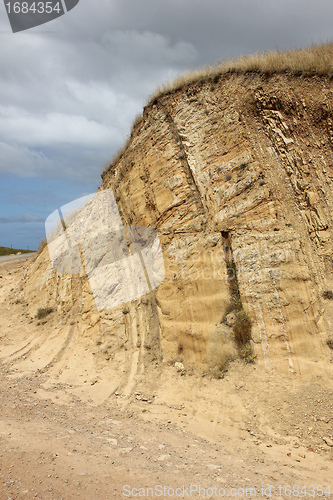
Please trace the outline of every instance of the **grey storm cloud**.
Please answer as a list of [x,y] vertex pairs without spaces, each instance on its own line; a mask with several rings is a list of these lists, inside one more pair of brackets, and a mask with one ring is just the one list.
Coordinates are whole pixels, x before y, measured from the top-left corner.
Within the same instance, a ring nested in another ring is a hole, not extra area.
[[75,8],[67,14],[45,25],[20,33],[11,33],[4,6],[0,12],[0,65],[0,173],[13,173],[20,176],[59,177],[89,182],[96,179],[105,165],[123,144],[129,132],[131,123],[158,85],[171,80],[179,73],[220,60],[257,51],[295,48],[332,39],[333,0],[204,0],[100,0],[96,2],[81,0]]

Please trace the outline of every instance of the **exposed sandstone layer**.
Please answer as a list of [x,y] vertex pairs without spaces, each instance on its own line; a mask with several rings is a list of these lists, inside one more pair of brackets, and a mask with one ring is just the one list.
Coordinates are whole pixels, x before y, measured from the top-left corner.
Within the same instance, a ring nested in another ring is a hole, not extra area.
[[29,300],[30,313],[48,305],[58,309],[66,322],[75,324],[76,333],[71,345],[86,341],[97,342],[97,355],[106,356],[116,373],[120,362],[127,375],[125,391],[130,392],[136,374],[160,354],[168,361],[181,361],[205,370],[223,367],[224,363],[238,355],[230,326],[223,320],[231,302],[227,252],[234,261],[242,304],[252,320],[252,343],[258,361],[271,370],[305,374],[315,361],[329,362],[332,352],[327,344],[333,333],[333,301],[323,298],[323,292],[333,290],[332,258],[333,156],[333,81],[327,77],[278,74],[269,76],[255,73],[229,73],[213,81],[194,84],[159,98],[144,109],[143,120],[136,125],[126,148],[116,164],[104,173],[101,189],[113,189],[124,224],[157,227],[163,250],[166,278],[156,291],[116,309],[97,312],[87,279],[83,276],[58,275],[52,268],[45,250],[30,267],[21,293]]

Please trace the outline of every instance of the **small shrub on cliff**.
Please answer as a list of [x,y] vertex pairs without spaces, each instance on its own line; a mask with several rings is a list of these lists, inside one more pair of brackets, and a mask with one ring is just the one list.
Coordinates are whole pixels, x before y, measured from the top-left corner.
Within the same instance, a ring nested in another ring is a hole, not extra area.
[[246,343],[248,344],[242,345],[239,349],[239,354],[242,359],[248,364],[251,363],[251,364],[255,362],[255,359],[256,357],[253,352],[252,347],[250,343]]
[[237,313],[237,318],[233,326],[233,330],[236,341],[238,345],[243,345],[249,342],[251,338],[251,331],[252,323],[245,311],[241,309],[241,311]]
[[53,308],[49,307],[45,308],[39,308],[37,312],[37,317],[39,320],[47,316],[51,313],[53,312]]
[[329,290],[327,290],[323,292],[322,296],[326,299],[333,300],[333,291]]

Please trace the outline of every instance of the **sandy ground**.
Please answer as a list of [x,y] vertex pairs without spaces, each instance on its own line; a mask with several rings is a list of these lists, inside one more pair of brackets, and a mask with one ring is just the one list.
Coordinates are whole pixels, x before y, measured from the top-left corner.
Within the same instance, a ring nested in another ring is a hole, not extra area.
[[215,380],[159,362],[153,363],[137,381],[130,395],[111,391],[106,394],[102,372],[96,376],[96,369],[82,358],[87,379],[75,377],[79,364],[68,368],[67,383],[61,377],[63,348],[53,363],[42,339],[61,339],[61,329],[55,313],[40,325],[25,313],[25,305],[9,298],[27,265],[23,260],[0,263],[0,390],[1,394],[0,433],[0,500],[39,499],[65,500],[74,499],[101,500],[116,498],[244,498],[253,497],[276,498],[315,497],[328,498],[333,495],[333,383],[332,370],[319,366],[307,380],[269,373],[255,364],[233,363],[222,380]]

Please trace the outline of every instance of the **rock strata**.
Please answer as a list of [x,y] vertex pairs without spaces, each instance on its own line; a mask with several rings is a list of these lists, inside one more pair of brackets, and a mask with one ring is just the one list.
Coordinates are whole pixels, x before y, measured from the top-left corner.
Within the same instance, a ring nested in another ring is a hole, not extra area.
[[124,224],[128,226],[149,226],[157,229],[162,247],[166,276],[159,288],[136,300],[112,310],[97,312],[87,278],[83,275],[61,275],[52,269],[45,250],[30,266],[22,290],[32,312],[42,305],[53,307],[63,314],[63,323],[77,322],[75,342],[97,339],[96,354],[108,358],[115,368],[120,364],[132,373],[125,390],[130,391],[135,377],[147,362],[158,359],[206,370],[221,370],[241,352],[233,337],[232,280],[237,280],[242,309],[252,321],[252,349],[258,363],[264,364],[268,369],[305,375],[316,362],[329,362],[332,356],[333,302],[329,297],[333,287],[332,261],[333,143],[332,80],[325,76],[297,76],[292,74],[228,73],[211,81],[193,83],[184,88],[161,96],[146,107],[121,155],[103,174],[101,189],[112,189]]

